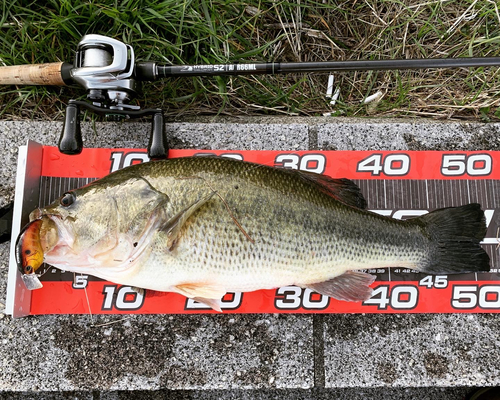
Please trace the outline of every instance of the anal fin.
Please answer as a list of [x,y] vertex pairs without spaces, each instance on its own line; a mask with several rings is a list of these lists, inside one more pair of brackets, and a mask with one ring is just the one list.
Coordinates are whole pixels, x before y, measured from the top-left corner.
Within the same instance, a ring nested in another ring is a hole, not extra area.
[[356,271],[348,271],[343,274],[327,281],[306,285],[306,287],[319,293],[340,300],[357,302],[366,300],[370,298],[372,294],[372,288],[369,286],[375,281],[376,277],[367,273]]

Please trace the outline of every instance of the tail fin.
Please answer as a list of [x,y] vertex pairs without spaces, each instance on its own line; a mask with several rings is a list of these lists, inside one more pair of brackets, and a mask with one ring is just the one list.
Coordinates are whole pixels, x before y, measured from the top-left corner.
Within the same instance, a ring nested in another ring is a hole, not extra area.
[[486,233],[486,226],[484,214],[479,204],[474,203],[458,207],[443,208],[435,210],[421,217],[411,220],[423,227],[425,232],[436,246],[431,250],[429,262],[421,268],[421,272],[432,274],[447,274],[486,271],[490,269],[490,262],[488,254],[479,246]]

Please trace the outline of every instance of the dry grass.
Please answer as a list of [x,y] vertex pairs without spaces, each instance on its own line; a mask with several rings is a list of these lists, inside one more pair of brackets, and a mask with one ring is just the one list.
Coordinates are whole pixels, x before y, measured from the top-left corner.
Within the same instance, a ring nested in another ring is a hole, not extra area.
[[[296,1],[196,1],[152,3],[131,0],[117,6],[110,2],[82,7],[55,2],[36,10],[36,20],[29,11],[21,13],[13,6],[4,5],[3,37],[0,48],[0,58],[6,63],[67,61],[80,36],[86,33],[108,34],[133,45],[139,58],[157,60],[163,63],[216,63],[238,61],[305,61],[500,56],[500,5],[491,0],[392,0]],[[333,107],[325,97],[328,74],[296,74],[290,75],[176,79],[161,81],[146,86],[141,101],[144,106],[163,107],[171,117],[206,114],[269,114],[320,115],[330,111],[334,115],[359,116],[418,116],[445,119],[473,119],[487,121],[500,120],[500,67],[491,68],[344,73],[336,74],[336,83],[340,88],[340,99]],[[69,99],[83,92],[75,89],[3,88],[3,118],[61,119],[61,112]],[[379,101],[364,105],[361,100],[379,91],[383,94]],[[154,13],[148,13],[148,8],[154,7]],[[24,53],[20,56],[16,51],[17,47]]]

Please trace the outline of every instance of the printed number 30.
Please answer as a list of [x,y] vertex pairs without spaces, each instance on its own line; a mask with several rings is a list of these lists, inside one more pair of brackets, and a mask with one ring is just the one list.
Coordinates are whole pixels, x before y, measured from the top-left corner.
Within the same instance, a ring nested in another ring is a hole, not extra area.
[[308,154],[301,156],[294,154],[281,154],[275,157],[275,166],[292,169],[297,169],[316,173],[321,174],[325,171],[326,164],[326,160],[324,155],[320,154]]
[[[282,287],[276,290],[275,307],[281,310],[295,310],[300,308],[309,309],[314,309],[318,310],[327,308],[330,302],[330,298],[328,296],[320,295],[310,289],[304,289],[304,293],[302,288],[294,286],[289,286],[285,287]],[[320,299],[315,299],[318,295]]]

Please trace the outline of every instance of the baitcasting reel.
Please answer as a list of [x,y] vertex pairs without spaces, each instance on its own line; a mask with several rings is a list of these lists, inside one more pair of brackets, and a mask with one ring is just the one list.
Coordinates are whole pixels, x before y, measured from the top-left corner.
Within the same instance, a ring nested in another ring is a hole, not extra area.
[[78,45],[73,67],[69,71],[69,79],[83,86],[87,91],[87,98],[92,102],[70,100],[66,110],[65,122],[59,142],[59,150],[65,154],[79,154],[83,148],[83,144],[80,126],[80,109],[83,108],[101,116],[114,120],[120,120],[126,118],[141,118],[147,116],[152,116],[152,126],[148,149],[149,158],[166,158],[167,150],[163,113],[162,109],[147,109],[141,110],[139,106],[128,103],[137,95],[140,88],[140,83],[135,75],[135,60],[133,48],[117,40],[105,36],[93,35],[85,35]]

